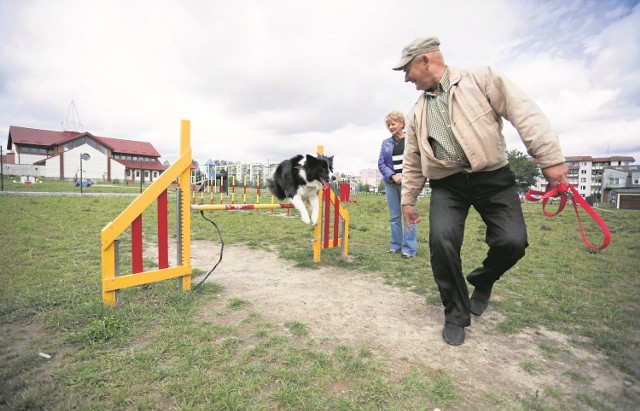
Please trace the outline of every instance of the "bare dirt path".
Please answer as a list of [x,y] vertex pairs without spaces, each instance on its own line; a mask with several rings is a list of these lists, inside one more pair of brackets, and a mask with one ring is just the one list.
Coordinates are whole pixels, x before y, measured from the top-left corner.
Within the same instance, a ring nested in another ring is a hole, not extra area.
[[[264,320],[278,324],[288,321],[298,321],[308,326],[312,338],[329,347],[339,344],[348,344],[356,348],[367,347],[393,370],[401,374],[412,364],[443,370],[464,390],[466,398],[486,404],[486,393],[514,399],[515,395],[535,397],[545,395],[545,385],[563,393],[588,392],[597,397],[597,391],[603,391],[620,400],[616,407],[634,409],[639,397],[637,381],[608,364],[603,354],[574,344],[564,335],[546,330],[527,330],[515,335],[505,335],[495,329],[502,316],[489,308],[482,317],[473,317],[464,345],[458,347],[448,346],[442,339],[443,312],[440,306],[427,304],[424,297],[405,290],[386,285],[378,278],[333,268],[303,269],[294,266],[292,262],[280,259],[273,253],[235,245],[224,248],[223,260],[208,280],[224,286],[220,301],[211,304],[224,306],[230,298],[240,298],[250,302],[253,310],[261,314]],[[208,271],[218,259],[219,245],[206,241],[192,241],[192,266]],[[541,371],[531,374],[522,369],[525,362],[537,365]],[[580,373],[589,382],[578,384],[569,373]],[[554,355],[545,355],[540,346],[554,347]],[[216,312],[211,305],[204,312]],[[200,280],[194,277],[194,286]]]

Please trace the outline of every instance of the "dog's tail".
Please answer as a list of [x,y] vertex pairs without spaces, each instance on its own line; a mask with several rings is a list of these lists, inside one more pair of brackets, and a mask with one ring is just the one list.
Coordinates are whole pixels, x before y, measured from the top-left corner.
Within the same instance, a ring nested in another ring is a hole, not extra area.
[[274,179],[270,178],[267,178],[266,183],[267,187],[269,190],[274,196],[280,200],[285,200],[286,196],[284,192],[277,184]]

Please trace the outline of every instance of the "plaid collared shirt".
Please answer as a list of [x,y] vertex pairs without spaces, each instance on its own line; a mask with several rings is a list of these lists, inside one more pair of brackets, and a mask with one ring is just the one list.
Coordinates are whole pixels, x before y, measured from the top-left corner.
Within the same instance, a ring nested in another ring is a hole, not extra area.
[[428,130],[429,142],[437,159],[453,161],[465,164],[469,164],[467,158],[463,150],[452,131],[451,126],[448,103],[450,91],[450,82],[448,69],[446,69],[442,78],[438,84],[439,91],[438,95],[429,91],[425,91],[425,95],[427,99]]

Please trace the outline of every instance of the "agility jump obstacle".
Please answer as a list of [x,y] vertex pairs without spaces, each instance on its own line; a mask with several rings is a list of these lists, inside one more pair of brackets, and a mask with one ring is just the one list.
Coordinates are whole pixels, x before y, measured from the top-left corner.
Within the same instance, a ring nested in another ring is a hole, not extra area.
[[[232,210],[289,209],[294,206],[289,204],[190,204],[191,194],[190,176],[192,161],[192,151],[190,145],[190,122],[182,119],[180,135],[180,158],[166,170],[117,217],[101,230],[102,270],[102,296],[104,304],[115,306],[120,298],[120,290],[130,287],[176,278],[178,282],[178,287],[186,291],[191,289],[191,211],[220,210]],[[321,249],[341,247],[344,256],[348,256],[349,214],[340,204],[339,200],[330,188],[320,190],[319,196],[320,206],[319,222],[314,229],[313,250],[315,262],[320,262]],[[144,271],[143,258],[142,214],[155,201],[157,206],[157,226],[158,258],[157,269]],[[169,247],[168,224],[168,189],[177,179],[178,185],[176,192],[176,217],[177,245],[176,266],[170,268],[168,255]],[[120,237],[129,227],[131,235],[131,274],[120,275]],[[318,153],[322,155],[323,147],[318,145]],[[331,216],[332,207],[334,211],[333,220]]]

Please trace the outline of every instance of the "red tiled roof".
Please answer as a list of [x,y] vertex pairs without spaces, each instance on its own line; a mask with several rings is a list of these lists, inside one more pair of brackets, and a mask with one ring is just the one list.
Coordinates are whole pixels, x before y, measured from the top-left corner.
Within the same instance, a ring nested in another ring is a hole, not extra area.
[[50,147],[55,145],[59,145],[68,140],[76,138],[82,135],[87,135],[107,146],[115,153],[160,157],[159,153],[150,142],[137,141],[95,136],[88,132],[63,132],[44,130],[13,126],[10,126],[9,133],[9,141],[7,147],[10,151],[12,148],[12,144],[27,145]]
[[621,161],[626,161],[633,162],[635,161],[634,157],[628,156],[620,156],[602,157],[580,156],[570,156],[565,158],[566,161],[585,161],[598,162]]
[[160,157],[160,155],[151,143],[138,141],[127,140],[105,137],[100,137],[96,136],[96,138],[112,149],[113,152],[118,153],[135,154],[149,156]]
[[[142,161],[142,170],[152,170],[163,171],[169,168],[158,161],[150,162]],[[132,169],[140,169],[141,162],[132,160],[113,160],[123,165],[127,168]]]
[[612,156],[611,159],[611,161],[624,161],[635,162],[635,158],[631,156]]
[[592,161],[592,157],[590,156],[567,156],[569,157],[565,157],[565,161]]
[[58,144],[62,141],[79,136],[82,133],[76,132],[61,132],[35,129],[22,127],[10,126],[9,133],[9,142],[6,148],[10,150],[12,149],[11,143],[18,144],[38,145],[47,147]]

